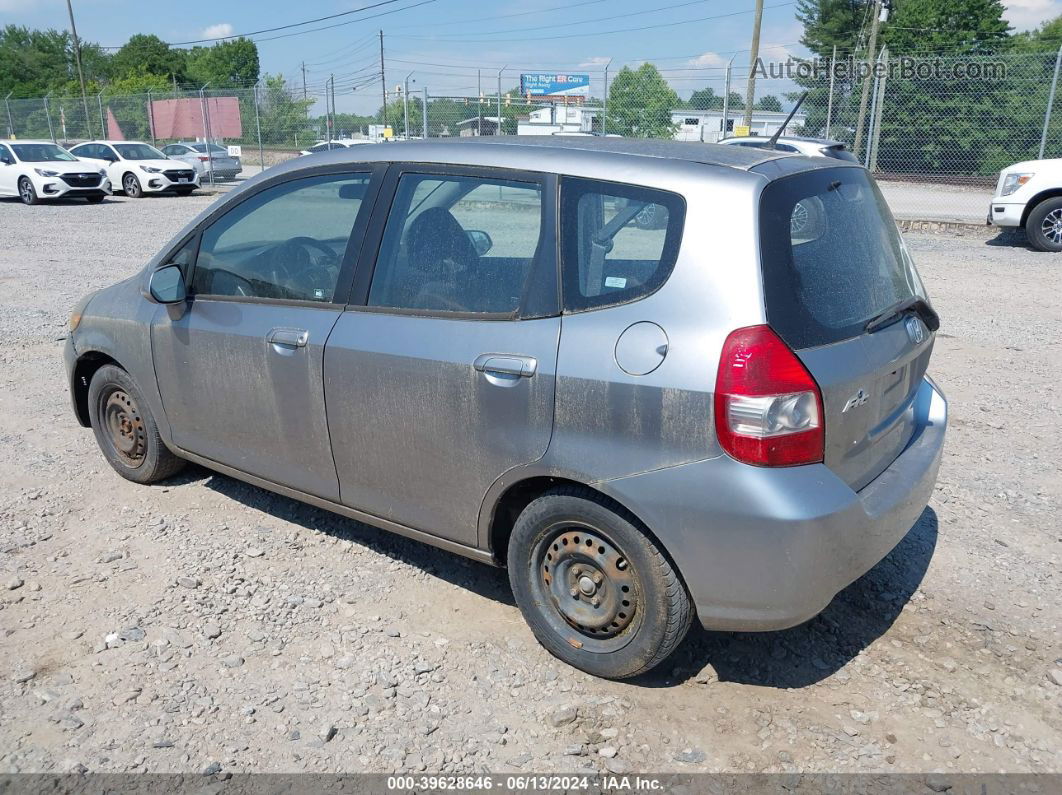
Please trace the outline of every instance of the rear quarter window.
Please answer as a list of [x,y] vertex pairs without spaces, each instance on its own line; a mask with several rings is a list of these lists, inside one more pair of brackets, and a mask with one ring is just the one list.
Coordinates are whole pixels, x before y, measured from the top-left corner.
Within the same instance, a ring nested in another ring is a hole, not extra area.
[[563,178],[561,182],[561,240],[564,304],[565,312],[584,311],[638,300],[656,291],[668,278],[676,261],[684,222],[685,202],[679,195],[666,191],[638,186],[577,178]]

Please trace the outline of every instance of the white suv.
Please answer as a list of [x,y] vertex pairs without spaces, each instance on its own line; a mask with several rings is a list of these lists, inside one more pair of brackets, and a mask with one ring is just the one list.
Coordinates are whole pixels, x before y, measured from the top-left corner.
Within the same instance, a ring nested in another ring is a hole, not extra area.
[[987,220],[987,224],[1003,227],[1024,227],[1029,244],[1042,251],[1062,252],[1062,159],[1044,159],[1019,162],[1003,170],[999,176],[995,192],[990,204]]
[[18,196],[24,204],[33,205],[45,199],[72,198],[83,198],[92,203],[100,203],[110,192],[111,186],[104,169],[83,162],[63,148],[50,141],[15,140],[0,142],[0,196]]

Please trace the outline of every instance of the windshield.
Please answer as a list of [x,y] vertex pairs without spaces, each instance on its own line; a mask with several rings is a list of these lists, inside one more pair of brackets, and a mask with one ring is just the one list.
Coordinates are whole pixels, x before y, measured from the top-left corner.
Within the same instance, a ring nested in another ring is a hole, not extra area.
[[916,295],[924,298],[926,294],[886,203],[868,173],[858,168],[829,168],[777,180],[763,190],[760,209],[761,260],[768,322],[791,347],[798,349],[838,342],[862,334],[867,321],[896,303]]
[[10,145],[19,160],[25,162],[39,162],[72,161],[77,162],[77,158],[58,145],[49,143],[32,144],[28,143],[24,144],[11,143]]
[[[220,154],[227,155],[228,151],[226,148],[216,144],[210,144],[210,151],[215,154]],[[206,152],[206,144],[202,143],[191,144],[194,149],[200,152]]]
[[147,144],[143,143],[119,143],[112,146],[124,160],[142,160],[169,159],[162,152]]

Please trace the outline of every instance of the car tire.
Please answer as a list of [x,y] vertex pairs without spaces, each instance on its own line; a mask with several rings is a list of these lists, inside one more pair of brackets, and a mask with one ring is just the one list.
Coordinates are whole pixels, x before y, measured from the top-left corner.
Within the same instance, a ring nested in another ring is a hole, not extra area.
[[123,190],[126,196],[133,199],[137,199],[143,197],[143,189],[139,180],[135,174],[127,173],[123,176],[122,183]]
[[668,658],[685,637],[693,619],[693,604],[673,564],[634,517],[616,504],[587,489],[566,487],[552,490],[531,502],[519,515],[509,540],[507,559],[510,580],[518,606],[537,640],[554,656],[587,673],[609,679],[625,679],[648,671]]
[[100,195],[98,196],[86,196],[85,198],[88,203],[93,204],[97,204],[103,202],[105,195]]
[[182,469],[186,462],[172,453],[160,437],[157,425],[137,384],[126,371],[115,365],[104,365],[94,374],[89,387],[88,400],[90,421],[98,444],[108,462],[123,477],[139,484],[149,484],[172,476]]
[[1062,197],[1053,197],[1045,200],[1036,205],[1028,215],[1025,226],[1027,239],[1032,246],[1038,250],[1046,252],[1062,252]]
[[27,177],[21,177],[18,181],[18,189],[19,197],[24,204],[29,205],[37,205],[40,201],[32,181]]

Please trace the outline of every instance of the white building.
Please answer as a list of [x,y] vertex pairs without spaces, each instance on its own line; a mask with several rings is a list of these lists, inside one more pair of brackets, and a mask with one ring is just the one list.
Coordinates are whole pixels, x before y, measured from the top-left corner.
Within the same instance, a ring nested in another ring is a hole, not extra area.
[[581,105],[569,105],[558,104],[538,108],[531,112],[526,119],[521,118],[518,122],[517,135],[543,135],[581,133],[595,132],[600,126],[598,119],[602,109],[597,107],[588,107]]
[[[672,123],[677,126],[675,140],[686,141],[715,142],[723,138],[732,136],[734,127],[742,125],[744,110],[731,108],[724,132],[722,109],[699,110],[679,109],[671,111]],[[776,132],[788,116],[788,112],[753,110],[749,134],[769,136]],[[807,113],[798,111],[793,117],[786,129],[786,134],[802,134],[802,129],[807,118]]]

